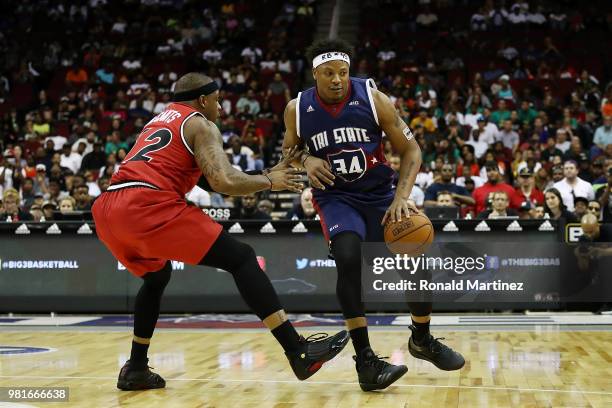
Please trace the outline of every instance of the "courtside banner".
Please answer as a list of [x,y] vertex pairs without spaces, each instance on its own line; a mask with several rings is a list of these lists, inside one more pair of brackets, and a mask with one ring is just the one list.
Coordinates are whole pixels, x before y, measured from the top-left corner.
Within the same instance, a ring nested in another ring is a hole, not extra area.
[[411,301],[511,303],[526,302],[612,302],[612,246],[608,244],[586,244],[532,243],[458,242],[454,243],[433,243],[422,255],[416,245],[409,244],[393,245],[393,252],[383,243],[363,243],[362,248],[362,292],[365,302],[394,302]]

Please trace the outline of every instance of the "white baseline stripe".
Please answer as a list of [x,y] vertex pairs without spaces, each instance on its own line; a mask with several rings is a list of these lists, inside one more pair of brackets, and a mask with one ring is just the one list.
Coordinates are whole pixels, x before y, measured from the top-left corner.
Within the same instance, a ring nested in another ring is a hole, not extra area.
[[[417,384],[394,384],[393,387],[410,388],[438,388],[461,389],[472,389],[488,391],[509,391],[526,392],[571,393],[598,395],[612,395],[612,392],[598,391],[572,390],[541,389],[533,388],[498,387],[478,386],[444,385]],[[302,386],[307,385],[346,385],[357,386],[358,382],[314,381],[309,381],[305,382],[294,380],[276,380],[254,379],[227,379],[205,378],[182,378],[170,379],[166,378],[166,381],[199,382],[240,383],[263,383],[294,384]],[[12,376],[0,375],[0,378],[11,379],[77,379],[100,380],[116,380],[116,377],[94,376]]]

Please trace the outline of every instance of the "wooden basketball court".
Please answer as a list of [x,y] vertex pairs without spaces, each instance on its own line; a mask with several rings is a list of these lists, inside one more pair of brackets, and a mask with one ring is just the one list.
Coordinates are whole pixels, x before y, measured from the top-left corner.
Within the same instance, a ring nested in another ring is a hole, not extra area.
[[[264,329],[157,329],[150,351],[150,365],[167,380],[167,389],[138,392],[122,392],[115,388],[118,371],[129,355],[131,332],[129,328],[59,328],[47,327],[1,328],[0,347],[43,347],[51,350],[36,353],[0,354],[0,387],[69,387],[69,402],[59,403],[37,402],[19,402],[19,406],[0,401],[0,406],[151,407],[375,407],[612,407],[612,341],[611,326],[546,326],[518,327],[475,326],[469,327],[434,327],[433,335],[446,338],[445,343],[462,352],[468,361],[462,370],[454,372],[439,371],[429,363],[414,359],[407,351],[407,330],[399,327],[373,328],[371,337],[375,351],[390,358],[390,362],[408,364],[409,372],[385,392],[365,393],[358,387],[350,343],[337,359],[327,364],[309,380],[301,382],[294,378],[281,349]],[[319,330],[300,329],[301,334],[310,334]],[[325,327],[323,331],[334,332],[338,327]]]

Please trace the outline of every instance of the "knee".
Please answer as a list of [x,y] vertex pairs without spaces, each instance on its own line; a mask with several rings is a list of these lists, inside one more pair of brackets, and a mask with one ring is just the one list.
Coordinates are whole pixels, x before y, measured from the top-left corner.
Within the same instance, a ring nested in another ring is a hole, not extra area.
[[241,269],[245,265],[250,264],[254,262],[256,263],[256,254],[254,250],[250,245],[240,242],[238,242],[232,252],[232,255],[227,258],[230,260],[226,269],[227,272],[233,273]]
[[162,290],[166,287],[170,280],[171,276],[171,263],[169,260],[160,271],[147,273],[143,278],[146,286],[152,289]]
[[345,274],[347,271],[350,272],[360,268],[361,262],[361,241],[358,235],[353,233],[343,233],[332,239],[331,251],[336,263],[339,274]]

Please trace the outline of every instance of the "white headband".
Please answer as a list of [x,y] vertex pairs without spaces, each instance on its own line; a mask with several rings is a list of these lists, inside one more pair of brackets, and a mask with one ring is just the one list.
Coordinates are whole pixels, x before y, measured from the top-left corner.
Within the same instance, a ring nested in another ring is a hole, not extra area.
[[340,52],[329,52],[318,55],[314,58],[312,62],[313,68],[317,68],[318,66],[322,64],[330,61],[337,60],[343,61],[350,65],[350,59],[347,53]]

